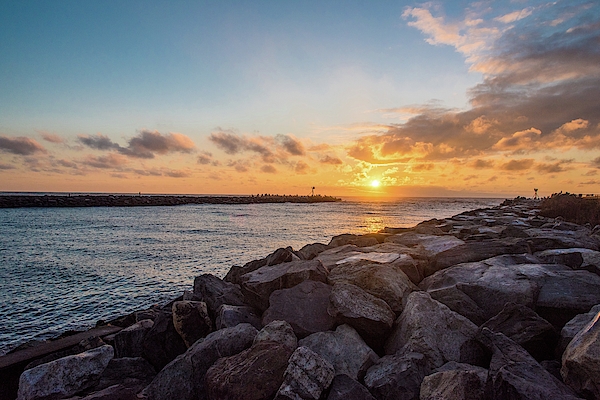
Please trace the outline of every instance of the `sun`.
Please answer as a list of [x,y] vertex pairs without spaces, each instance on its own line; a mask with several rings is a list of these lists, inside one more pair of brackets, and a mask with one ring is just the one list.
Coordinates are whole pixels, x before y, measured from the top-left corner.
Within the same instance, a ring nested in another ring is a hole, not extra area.
[[379,187],[380,185],[380,181],[378,180],[374,180],[371,182],[371,186],[374,187]]

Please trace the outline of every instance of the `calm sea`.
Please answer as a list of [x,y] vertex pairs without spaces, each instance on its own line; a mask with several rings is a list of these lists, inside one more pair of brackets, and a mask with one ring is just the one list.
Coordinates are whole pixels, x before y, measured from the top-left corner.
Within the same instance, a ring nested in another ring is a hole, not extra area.
[[249,261],[266,256],[279,247],[291,246],[296,249],[313,242],[328,243],[331,237],[343,233],[362,233],[373,232],[386,227],[409,227],[427,219],[448,217],[469,210],[498,205],[503,199],[414,198],[388,202],[345,201],[340,203],[300,204],[192,205],[172,207],[13,209],[0,209],[0,354],[30,340],[51,338],[65,331],[89,328],[101,319],[106,320],[174,298],[193,285],[194,277],[206,272],[223,277],[232,265],[242,265]]

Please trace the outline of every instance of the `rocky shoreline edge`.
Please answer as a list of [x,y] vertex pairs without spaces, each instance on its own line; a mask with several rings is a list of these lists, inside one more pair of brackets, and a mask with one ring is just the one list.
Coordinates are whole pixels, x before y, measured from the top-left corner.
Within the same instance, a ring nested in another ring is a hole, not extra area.
[[337,202],[342,200],[336,197],[319,195],[304,196],[294,195],[218,196],[174,195],[149,195],[141,194],[135,195],[17,195],[0,195],[0,208],[47,207],[123,207],[146,206],[170,206],[190,204],[249,204],[272,203],[308,203]]
[[139,311],[101,326],[76,345],[17,366],[1,363],[18,352],[0,358],[1,398],[16,398],[17,386],[8,381],[18,379],[18,399],[316,399],[337,400],[372,399],[600,399],[600,236],[597,229],[539,216],[538,202],[516,198],[493,208],[470,211],[446,219],[425,221],[412,228],[387,228],[376,234],[335,236],[329,244],[310,244],[297,251],[289,247],[279,249],[263,259],[232,267],[224,280],[207,273],[196,278],[193,289],[166,305]]

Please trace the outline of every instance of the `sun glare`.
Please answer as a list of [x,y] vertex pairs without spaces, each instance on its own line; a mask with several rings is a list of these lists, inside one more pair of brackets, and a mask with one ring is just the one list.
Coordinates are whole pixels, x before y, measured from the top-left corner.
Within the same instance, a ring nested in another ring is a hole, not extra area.
[[371,186],[374,187],[379,187],[380,185],[380,184],[379,180],[374,180],[371,182]]

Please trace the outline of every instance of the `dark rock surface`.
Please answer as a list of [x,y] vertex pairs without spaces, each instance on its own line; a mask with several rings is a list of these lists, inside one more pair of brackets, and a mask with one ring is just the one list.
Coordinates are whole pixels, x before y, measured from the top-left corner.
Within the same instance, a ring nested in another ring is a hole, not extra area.
[[263,315],[262,320],[264,325],[276,320],[283,320],[288,322],[293,328],[296,335],[301,338],[316,332],[325,331],[331,329],[335,326],[335,319],[327,311],[329,304],[329,298],[332,288],[325,283],[312,281],[306,281],[289,289],[278,290],[272,293],[270,299],[270,306]]
[[375,399],[366,388],[357,381],[344,374],[339,374],[334,377],[332,382],[327,400],[375,400]]
[[365,385],[377,400],[418,400],[420,391],[421,384],[428,371],[427,362],[424,356],[419,353],[409,352],[407,353],[399,352],[393,355],[389,355],[382,358],[372,367],[367,372],[364,379]]
[[150,362],[157,371],[159,371],[176,357],[186,351],[187,347],[179,334],[175,329],[173,322],[173,318],[171,313],[163,312],[156,319],[151,329],[146,334],[142,343],[143,351],[142,356]]
[[200,338],[204,337],[212,331],[212,322],[208,314],[206,303],[198,301],[175,301],[172,306],[172,311],[174,328],[179,334],[188,348]]
[[222,280],[215,276],[210,274],[204,274],[194,279],[194,293],[204,301],[207,305],[209,313],[213,316],[216,315],[218,309],[221,305],[225,304],[229,305],[242,306],[246,305],[244,301],[244,297],[238,285],[233,284]]
[[301,346],[296,349],[290,358],[287,368],[284,375],[284,380],[277,393],[274,400],[283,400],[287,399],[294,400],[300,399],[311,400],[318,400],[331,383],[334,377],[334,367],[325,359],[306,347]]

